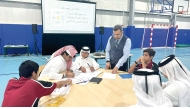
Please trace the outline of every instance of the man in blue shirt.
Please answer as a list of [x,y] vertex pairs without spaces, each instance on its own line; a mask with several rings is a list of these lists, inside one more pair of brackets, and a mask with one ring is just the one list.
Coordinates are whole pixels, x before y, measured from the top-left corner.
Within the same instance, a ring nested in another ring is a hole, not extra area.
[[117,73],[118,70],[125,71],[126,71],[127,63],[126,64],[127,59],[129,56],[130,51],[131,47],[131,41],[128,37],[123,34],[123,29],[121,25],[115,25],[113,29],[113,34],[108,40],[106,48],[106,69],[113,69],[112,72],[113,74]]

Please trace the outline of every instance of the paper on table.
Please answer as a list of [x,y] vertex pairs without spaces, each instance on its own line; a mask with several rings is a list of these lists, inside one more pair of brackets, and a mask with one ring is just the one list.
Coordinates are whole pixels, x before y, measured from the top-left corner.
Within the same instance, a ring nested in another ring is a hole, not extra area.
[[75,75],[76,76],[82,74],[82,75],[85,74],[90,75],[94,77],[96,77],[103,71],[93,71],[95,72],[88,71],[85,73],[81,72],[83,71],[78,70],[74,71]]
[[70,94],[69,93],[70,89],[70,85],[69,85],[65,87],[64,86],[60,88],[56,88],[51,94],[52,97],[56,97],[60,95]]
[[75,71],[75,76],[72,80],[72,83],[78,84],[85,85],[90,82],[88,81],[94,77],[98,76],[102,71],[98,71],[90,72],[83,73],[80,71]]
[[76,74],[75,72],[75,76],[76,77],[72,78],[72,83],[78,84],[85,85],[88,83],[91,78],[93,78],[93,74],[91,73],[78,73]]
[[93,71],[95,72],[91,72],[93,73],[93,77],[97,77],[100,73],[101,74],[102,71]]
[[117,74],[107,73],[109,72],[104,72],[103,76],[101,77],[104,78],[111,79],[115,79],[116,75]]

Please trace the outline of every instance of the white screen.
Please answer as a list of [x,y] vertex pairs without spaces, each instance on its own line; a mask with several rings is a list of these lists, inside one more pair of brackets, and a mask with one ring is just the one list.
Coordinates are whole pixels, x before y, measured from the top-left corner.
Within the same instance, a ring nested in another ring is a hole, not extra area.
[[96,4],[91,3],[73,2],[68,1],[50,0],[42,0],[42,8],[43,26],[43,33],[84,33],[93,33],[94,35],[95,21],[95,12]]

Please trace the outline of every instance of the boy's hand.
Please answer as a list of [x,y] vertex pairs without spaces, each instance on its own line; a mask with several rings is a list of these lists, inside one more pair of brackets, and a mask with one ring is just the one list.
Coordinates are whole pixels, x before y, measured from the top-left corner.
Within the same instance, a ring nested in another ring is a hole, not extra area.
[[135,61],[138,63],[141,62],[141,57]]
[[141,62],[141,63],[145,63],[145,58],[143,56],[140,58]]
[[76,75],[75,74],[71,72],[67,72],[66,74],[66,78],[72,78]]
[[95,71],[94,67],[90,67],[91,72]]
[[81,66],[80,70],[84,73],[86,73],[86,68]]

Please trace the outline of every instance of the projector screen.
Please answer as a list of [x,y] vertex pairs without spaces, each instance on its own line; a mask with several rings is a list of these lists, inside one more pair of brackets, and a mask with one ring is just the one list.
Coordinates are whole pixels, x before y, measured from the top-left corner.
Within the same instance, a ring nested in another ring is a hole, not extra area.
[[86,34],[84,33],[88,34],[90,33],[94,34],[95,24],[95,19],[96,3],[88,2],[80,2],[68,1],[50,0],[42,0],[42,11],[43,29],[43,33],[64,33],[79,34],[77,33]]

